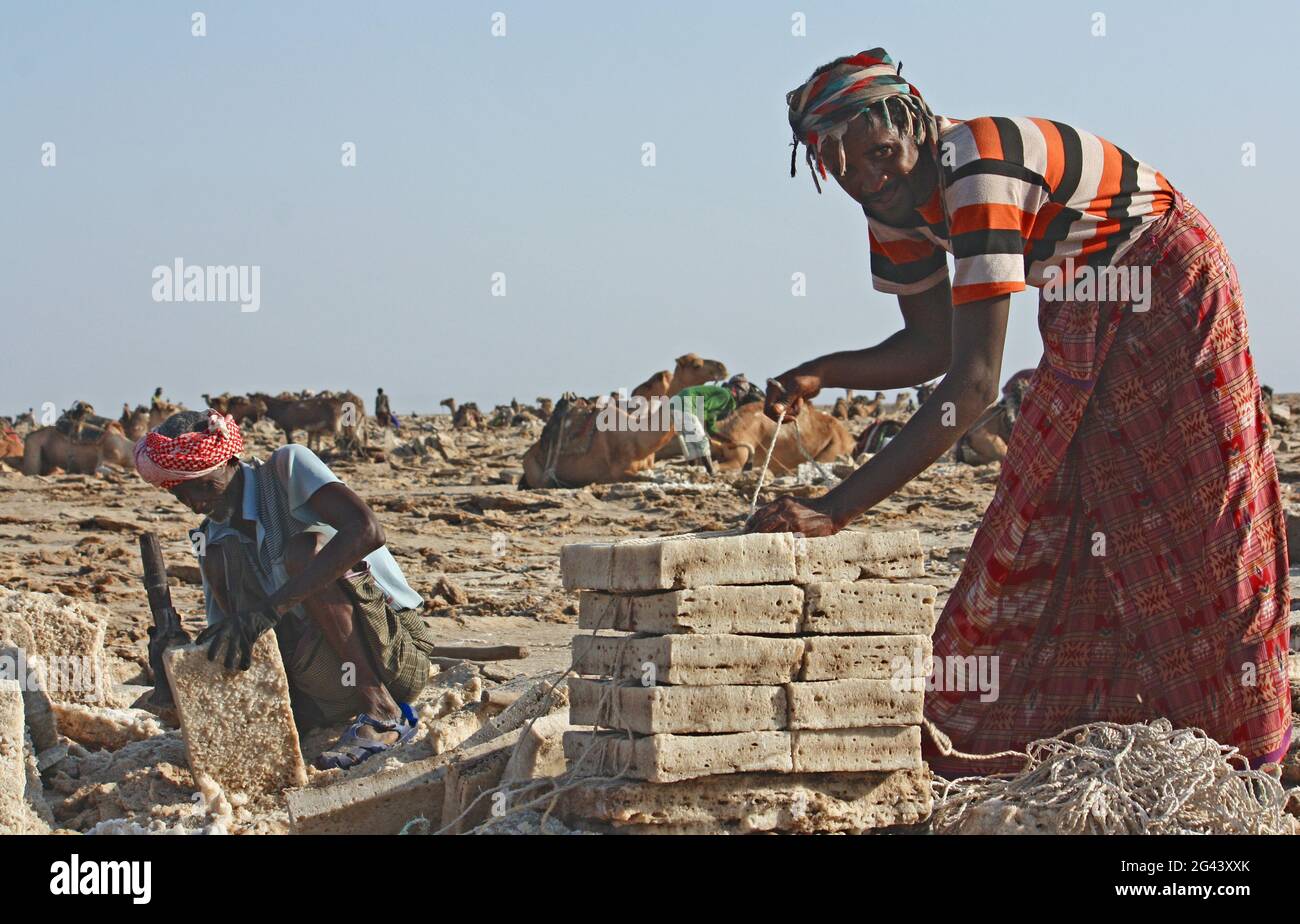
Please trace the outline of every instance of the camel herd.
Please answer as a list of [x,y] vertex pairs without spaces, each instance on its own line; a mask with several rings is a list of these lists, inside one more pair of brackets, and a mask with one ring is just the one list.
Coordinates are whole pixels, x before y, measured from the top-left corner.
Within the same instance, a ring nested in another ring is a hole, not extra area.
[[[542,425],[541,434],[524,454],[520,487],[547,488],[625,481],[651,469],[658,460],[681,454],[682,442],[673,426],[637,426],[622,403],[612,404],[609,395],[585,398],[568,393],[557,402],[540,396],[533,407],[513,400],[484,415],[473,402],[443,401],[457,430]],[[900,429],[917,404],[906,391],[889,406],[883,394],[840,397],[829,414],[807,403],[780,428],[764,414],[761,393],[752,388],[707,436],[714,471],[734,472],[763,463],[775,435],[769,468],[775,474],[793,474],[802,462],[851,461],[880,450]],[[93,473],[103,464],[131,467],[134,442],[181,408],[156,396],[150,406],[124,406],[119,420],[97,416],[90,405],[78,401],[52,425],[38,427],[30,411],[14,420],[0,418],[0,456],[26,474]],[[245,424],[265,419],[275,423],[290,444],[298,431],[305,432],[309,447],[319,449],[323,441],[342,451],[367,451],[366,413],[363,399],[351,392],[203,395],[205,403]],[[1031,371],[1026,369],[1010,378],[1001,398],[958,442],[953,459],[975,465],[1002,459]],[[727,379],[726,364],[689,353],[678,358],[673,369],[654,373],[630,393],[639,408],[658,409],[686,388]],[[861,418],[870,421],[855,442],[845,424]],[[923,403],[934,389],[929,384],[916,388],[916,400]]]
[[[76,402],[51,425],[37,427],[31,410],[14,421],[0,420],[0,457],[11,461],[26,475],[45,475],[59,469],[68,473],[91,474],[104,464],[132,467],[134,442],[183,406],[156,399],[150,406],[125,404],[118,420],[96,415],[91,404]],[[296,431],[306,432],[309,447],[319,449],[322,441],[329,438],[334,446],[347,451],[366,449],[365,408],[362,399],[350,391],[317,393],[295,393],[203,396],[208,406],[234,416],[241,424],[268,418],[285,433],[286,442],[293,442]],[[19,427],[29,430],[24,437],[19,435]]]

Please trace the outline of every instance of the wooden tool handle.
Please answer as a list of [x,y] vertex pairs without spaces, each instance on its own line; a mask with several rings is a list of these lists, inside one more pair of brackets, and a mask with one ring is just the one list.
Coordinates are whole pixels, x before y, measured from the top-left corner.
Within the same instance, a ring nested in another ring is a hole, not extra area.
[[432,657],[438,657],[476,661],[513,660],[527,658],[530,650],[524,646],[501,645],[503,646],[435,646],[432,652]]
[[144,575],[144,584],[148,597],[150,608],[157,624],[159,615],[173,609],[163,556],[158,538],[153,532],[143,532],[139,538],[140,552]]

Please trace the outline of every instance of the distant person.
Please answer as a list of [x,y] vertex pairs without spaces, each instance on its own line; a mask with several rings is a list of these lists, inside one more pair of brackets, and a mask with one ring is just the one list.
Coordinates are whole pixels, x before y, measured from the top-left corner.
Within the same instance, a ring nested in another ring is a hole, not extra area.
[[390,411],[389,397],[380,386],[375,399],[375,417],[380,426],[384,428],[390,427],[396,431],[400,432],[400,423],[397,417]]
[[294,714],[300,729],[349,720],[347,731],[315,762],[318,769],[346,768],[412,740],[418,722],[410,704],[427,683],[434,641],[421,620],[422,597],[412,589],[385,544],[384,532],[368,505],[304,445],[282,445],[265,461],[242,462],[243,436],[234,418],[211,409],[176,413],[135,444],[135,462],[142,479],[169,492],[204,520],[193,533],[205,538],[201,563],[208,627],[196,640],[229,670],[248,670],[253,644],[266,630],[274,631],[288,675]]
[[161,386],[158,386],[155,390],[151,398],[151,408],[157,408],[170,405],[163,396],[163,390]]
[[[1131,723],[1163,717],[1239,749],[1252,766],[1281,760],[1293,736],[1288,661],[1289,592],[1286,532],[1279,480],[1236,271],[1216,228],[1159,171],[1099,136],[1050,119],[982,117],[962,121],[937,116],[882,48],[827,63],[786,96],[789,123],[817,183],[830,176],[866,215],[874,286],[898,297],[904,327],[876,346],[821,356],[788,371],[768,390],[768,414],[793,416],[824,388],[899,389],[945,376],[888,445],[835,488],[817,498],[785,497],[756,511],[750,530],[822,536],[838,531],[890,496],[942,456],[997,398],[1011,294],[1038,286],[1043,358],[1026,389],[995,492],[933,634],[933,665],[990,661],[1000,673],[999,690],[940,689],[925,696],[925,717],[962,752],[989,756],[1090,721]],[[932,768],[944,775],[1021,769],[1016,758],[974,761],[928,753]]]

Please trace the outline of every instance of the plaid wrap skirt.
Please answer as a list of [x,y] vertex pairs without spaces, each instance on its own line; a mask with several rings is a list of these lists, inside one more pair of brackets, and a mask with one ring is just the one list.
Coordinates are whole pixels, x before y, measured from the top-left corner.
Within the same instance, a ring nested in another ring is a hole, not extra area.
[[[981,690],[937,688],[926,694],[925,714],[965,753],[984,754],[1014,748],[1088,721],[1132,722],[1166,716],[1178,727],[1198,727],[1258,764],[1284,755],[1292,731],[1287,665],[1289,593],[1285,524],[1267,414],[1252,361],[1237,273],[1219,236],[1201,213],[1178,193],[1174,204],[1115,264],[1123,268],[1149,268],[1151,289],[1143,311],[1132,300],[1040,300],[1039,325],[1045,349],[1021,408],[994,496],[934,634],[934,657],[939,670],[950,658],[997,658],[997,696]],[[1018,770],[1019,760],[975,762],[942,757],[927,743],[926,758],[944,776]]]

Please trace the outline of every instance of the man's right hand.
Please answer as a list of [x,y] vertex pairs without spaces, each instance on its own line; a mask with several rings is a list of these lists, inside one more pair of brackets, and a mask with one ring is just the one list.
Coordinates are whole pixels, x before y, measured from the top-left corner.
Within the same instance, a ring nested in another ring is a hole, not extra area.
[[814,398],[822,389],[822,382],[819,374],[804,367],[797,367],[768,382],[764,412],[773,420],[777,420],[784,411],[786,418],[796,418],[802,410],[803,402]]
[[279,616],[270,606],[263,606],[237,613],[205,629],[195,640],[195,645],[208,645],[207,654],[209,661],[221,660],[227,670],[247,671],[251,665],[252,650],[257,640],[263,633],[277,624]]

